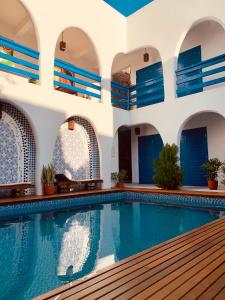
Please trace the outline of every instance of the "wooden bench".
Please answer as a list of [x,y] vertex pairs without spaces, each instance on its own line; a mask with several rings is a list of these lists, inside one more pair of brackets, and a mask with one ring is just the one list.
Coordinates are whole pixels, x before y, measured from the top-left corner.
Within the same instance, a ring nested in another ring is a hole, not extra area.
[[90,179],[76,180],[72,180],[63,174],[56,174],[56,176],[55,177],[58,190],[58,192],[70,192],[71,188],[78,186],[84,185],[85,190],[97,189],[101,189],[103,181],[102,179]]
[[12,197],[15,197],[24,195],[25,191],[25,189],[32,188],[36,187],[33,184],[29,182],[22,182],[24,183],[20,183],[4,184],[0,184],[0,190],[11,190],[12,192]]

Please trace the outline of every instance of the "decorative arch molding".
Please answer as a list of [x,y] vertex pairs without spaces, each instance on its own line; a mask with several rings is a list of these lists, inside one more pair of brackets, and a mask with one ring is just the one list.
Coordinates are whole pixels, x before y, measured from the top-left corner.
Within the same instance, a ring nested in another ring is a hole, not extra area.
[[57,173],[62,173],[69,177],[73,179],[79,179],[100,178],[100,159],[98,143],[96,135],[94,130],[90,123],[85,119],[78,116],[74,116],[75,122],[75,126],[74,131],[68,130],[67,122],[63,123],[59,130],[59,134],[56,141],[53,157],[53,162],[55,166]]
[[17,108],[10,104],[4,102],[0,102],[1,107],[2,111],[2,119],[0,119],[0,128],[1,132],[0,141],[0,152],[1,164],[0,168],[1,172],[0,179],[0,183],[4,184],[8,183],[23,182],[35,182],[36,149],[34,136],[30,125],[28,121],[24,115]]

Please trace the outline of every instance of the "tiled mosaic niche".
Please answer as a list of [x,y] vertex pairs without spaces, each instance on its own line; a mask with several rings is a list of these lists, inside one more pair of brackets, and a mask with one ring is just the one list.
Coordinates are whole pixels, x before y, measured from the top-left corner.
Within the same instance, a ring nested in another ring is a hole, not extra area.
[[[35,163],[36,151],[35,142],[31,127],[28,121],[22,113],[16,108],[10,104],[0,101],[0,105],[2,113],[2,117],[0,120],[0,184],[4,184],[22,182],[35,182]],[[0,192],[0,196],[5,196],[7,192]],[[29,193],[32,191],[28,191]]]
[[68,125],[66,121],[60,128],[54,151],[53,160],[56,170],[58,174],[62,173],[72,179],[81,179],[100,178],[100,164],[99,149],[97,139],[93,128],[89,122],[82,117],[74,116],[75,120],[75,126],[74,130],[68,130]]

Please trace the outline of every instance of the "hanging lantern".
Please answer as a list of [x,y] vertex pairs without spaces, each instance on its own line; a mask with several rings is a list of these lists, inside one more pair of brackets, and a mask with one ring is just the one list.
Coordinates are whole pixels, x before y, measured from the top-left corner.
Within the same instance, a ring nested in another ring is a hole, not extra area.
[[72,117],[68,119],[68,130],[72,130],[73,131],[75,127],[75,119],[76,118]]
[[65,51],[66,49],[66,43],[67,42],[63,41],[63,31],[62,34],[62,40],[60,42],[59,47],[61,51]]
[[149,54],[146,50],[145,48],[145,54],[144,52],[143,58],[144,62],[149,62]]

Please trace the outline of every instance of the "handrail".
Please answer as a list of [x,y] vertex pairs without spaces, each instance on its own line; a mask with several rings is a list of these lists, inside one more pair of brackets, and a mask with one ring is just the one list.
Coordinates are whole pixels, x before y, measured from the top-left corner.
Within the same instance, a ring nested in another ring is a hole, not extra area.
[[[221,63],[225,63],[225,54],[220,55],[189,66],[180,70],[176,70],[177,78],[176,82],[177,86],[177,96],[180,97],[189,94],[203,91],[203,88],[211,86],[225,82],[225,77],[220,73],[225,72],[225,66],[218,66],[209,70],[204,71],[205,68],[211,67]],[[203,80],[201,79],[206,78],[213,75],[218,75],[217,78],[213,78],[209,80]],[[187,75],[195,71],[200,71],[194,75],[193,74]],[[184,76],[184,78],[181,77]],[[197,80],[197,82],[194,81]]]
[[[0,70],[1,70],[14,74],[31,79],[39,80],[39,76],[38,74],[26,69],[27,68],[32,70],[39,71],[39,65],[33,62],[28,61],[24,58],[28,56],[38,61],[39,57],[39,52],[33,49],[13,41],[2,36],[0,36],[0,46],[6,47],[12,50],[13,51],[21,53],[25,57],[21,58],[2,52],[0,52],[0,59],[2,59],[0,62]],[[10,61],[10,64],[5,63]],[[22,68],[18,67],[22,65]],[[15,62],[16,66],[14,64]]]
[[[67,62],[56,58],[55,61],[55,67],[57,67],[61,70],[54,70],[54,85],[56,89],[66,92],[75,94],[79,93],[83,95],[94,97],[101,100],[101,77],[94,73],[81,68],[71,64]],[[93,89],[95,91],[89,91],[84,88],[76,86],[76,84]],[[78,78],[74,75],[78,75],[85,78]],[[66,70],[69,74],[65,73]],[[95,81],[93,82],[90,81]]]

